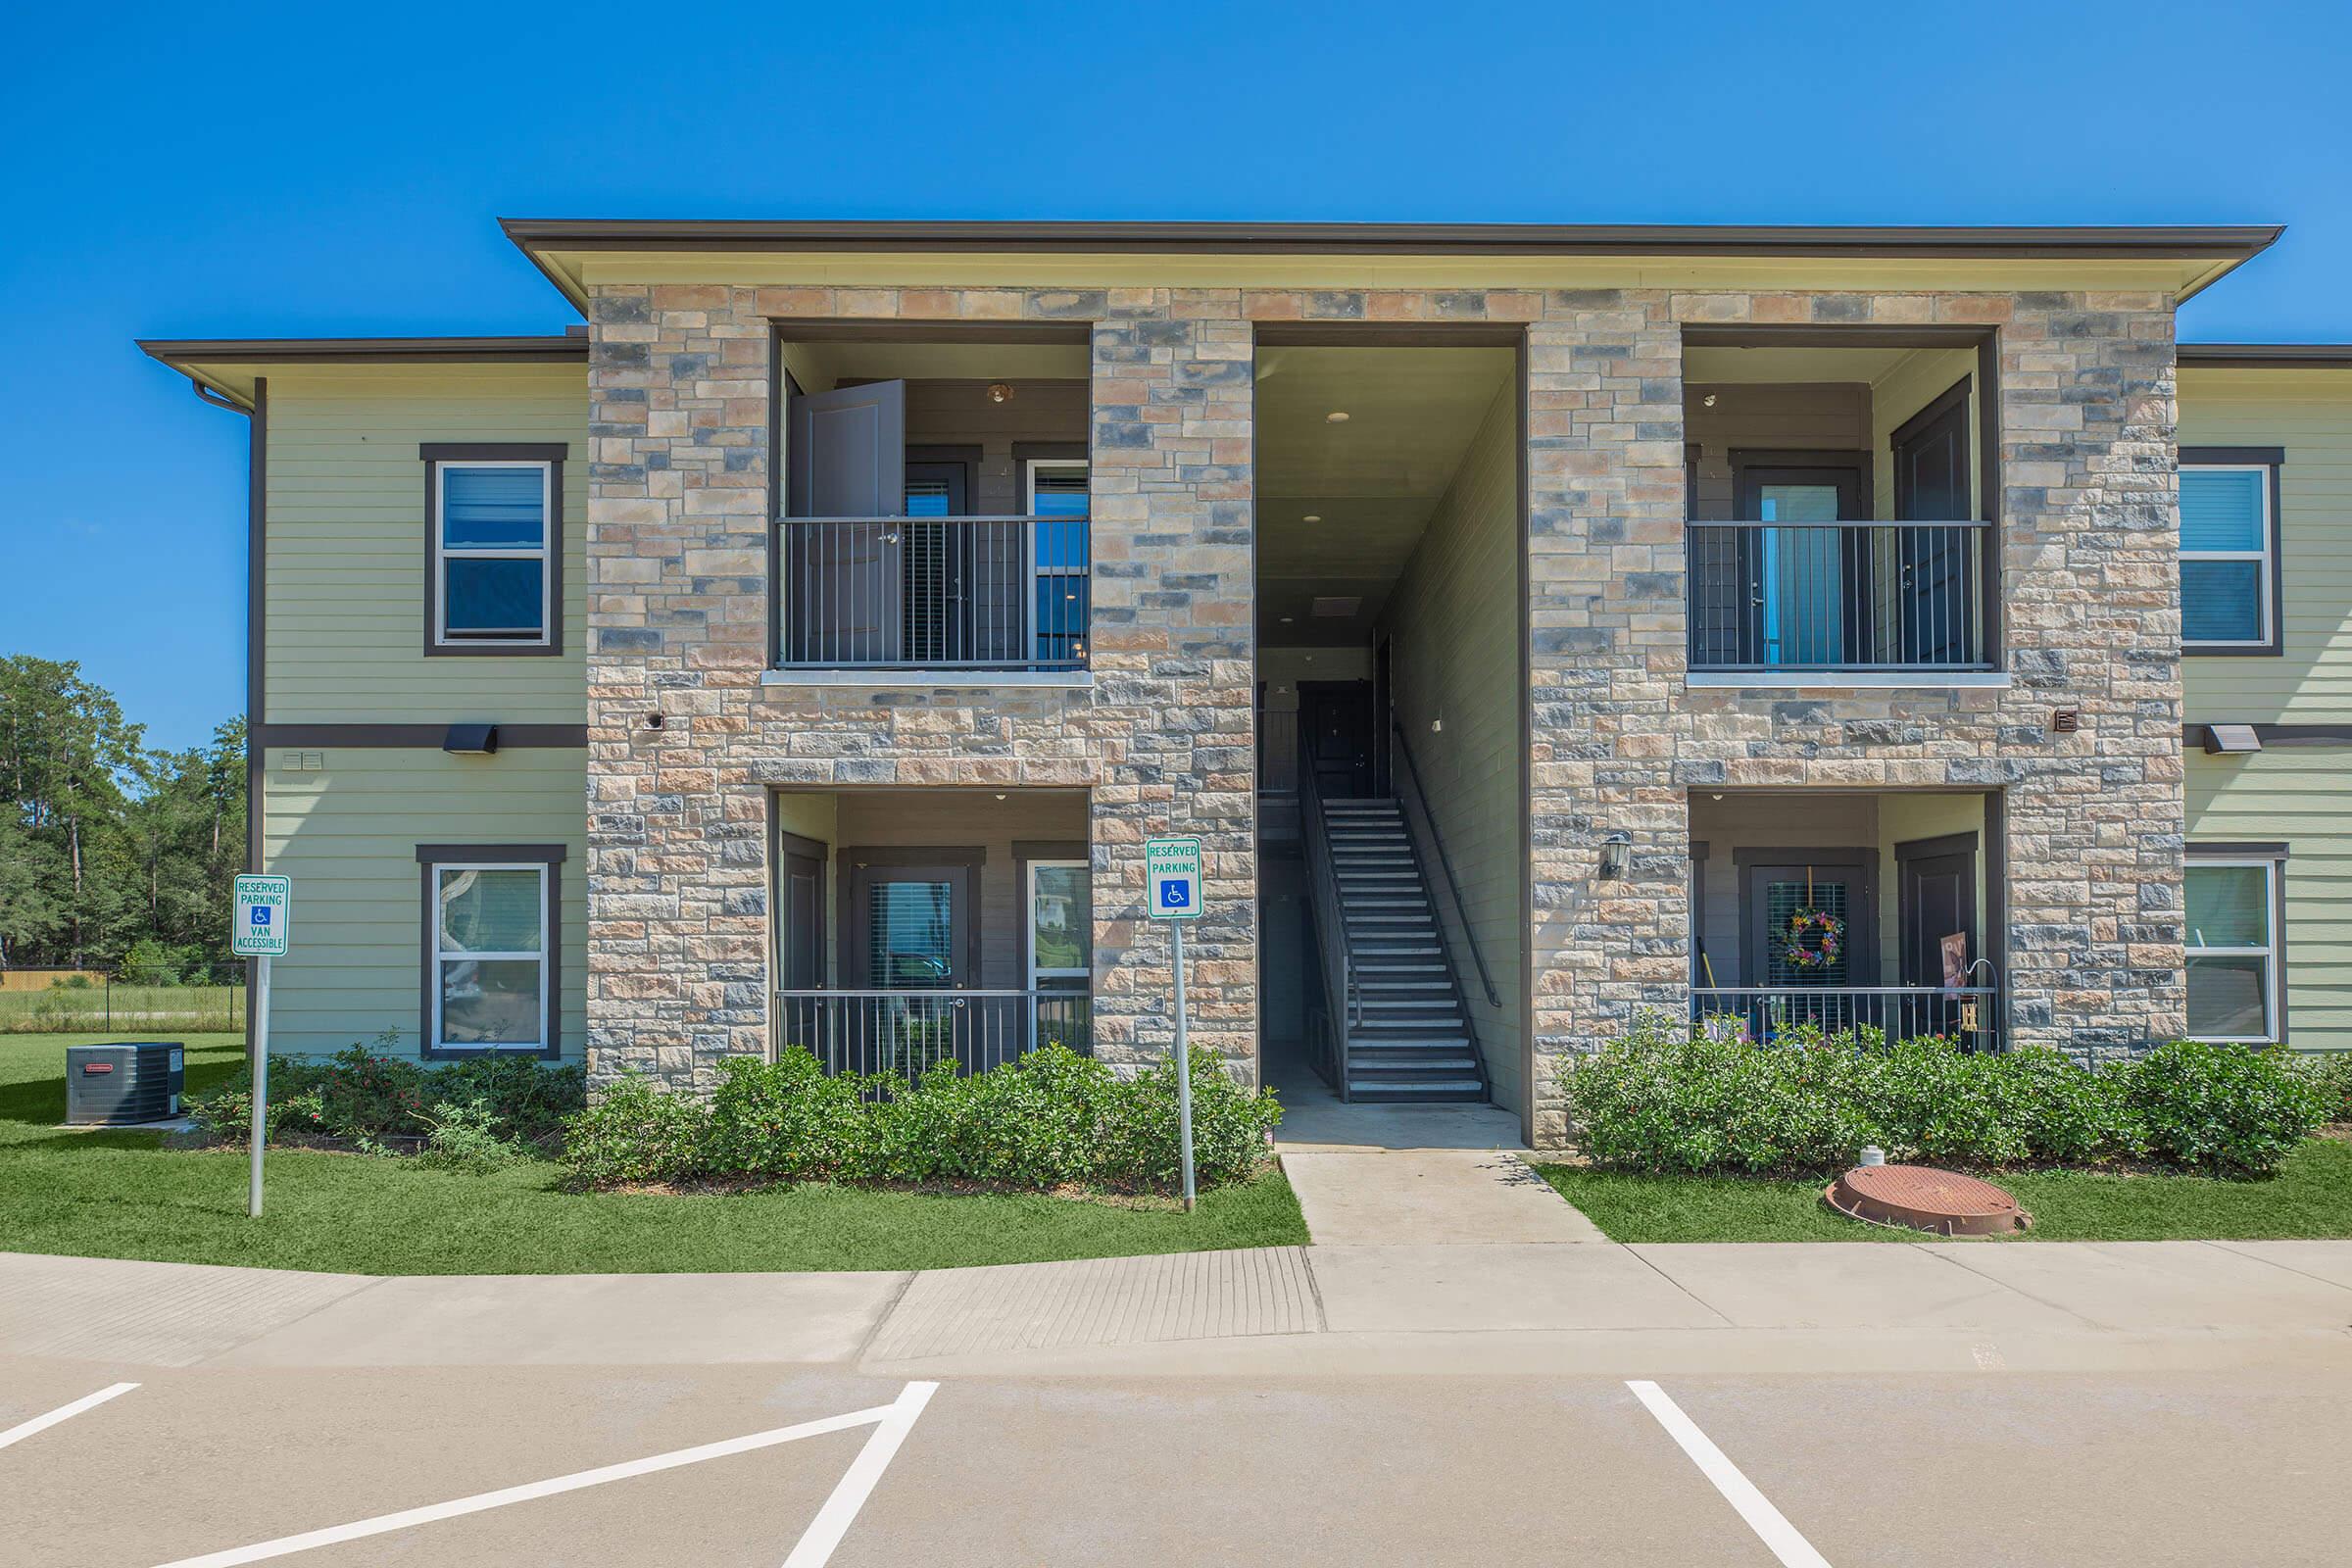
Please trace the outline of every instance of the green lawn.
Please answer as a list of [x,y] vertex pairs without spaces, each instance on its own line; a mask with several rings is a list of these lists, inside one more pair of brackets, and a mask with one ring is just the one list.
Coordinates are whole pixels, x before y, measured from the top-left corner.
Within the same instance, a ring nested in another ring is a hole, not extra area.
[[[2118,1175],[2055,1171],[1995,1176],[2035,1219],[2025,1239],[2065,1241],[2308,1239],[2352,1237],[2352,1143],[2314,1139],[2305,1144],[2272,1180],[2236,1181],[2182,1175]],[[1743,1241],[1906,1241],[1911,1234],[1851,1221],[1828,1208],[1820,1199],[1825,1182],[1721,1177],[1664,1177],[1602,1172],[1562,1165],[1542,1165],[1543,1176],[1615,1241],[1631,1243]]]
[[[0,1035],[0,1250],[384,1274],[896,1269],[1044,1260],[1304,1243],[1305,1225],[1281,1176],[1202,1195],[1197,1213],[1029,1196],[951,1196],[809,1186],[721,1197],[573,1195],[558,1190],[556,1166],[535,1161],[486,1178],[438,1172],[388,1159],[296,1151],[270,1154],[265,1218],[246,1218],[243,1152],[167,1152],[153,1134],[63,1131],[63,1047],[141,1035]],[[186,1035],[190,1090],[220,1078],[241,1060],[242,1041],[231,1035]]]

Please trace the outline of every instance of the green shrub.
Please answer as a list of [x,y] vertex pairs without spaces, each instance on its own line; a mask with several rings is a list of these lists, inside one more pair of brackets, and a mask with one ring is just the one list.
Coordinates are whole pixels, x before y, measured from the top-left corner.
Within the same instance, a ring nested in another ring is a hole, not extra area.
[[2352,1123],[2352,1051],[2337,1051],[2304,1056],[2303,1062],[2321,1095],[2323,1106],[2322,1120],[2328,1123]]
[[580,1065],[551,1063],[532,1056],[501,1054],[464,1059],[437,1068],[428,1077],[428,1093],[445,1102],[483,1101],[507,1136],[527,1144],[550,1145],[560,1134],[565,1119],[586,1106],[585,1073]]
[[2082,1164],[2148,1156],[2187,1167],[2240,1174],[2267,1173],[2312,1129],[2326,1101],[2322,1078],[2273,1051],[2182,1044],[2161,1047],[2129,1063],[2093,1069],[2044,1047],[1998,1054],[1963,1053],[1949,1040],[1923,1038],[1888,1044],[1873,1029],[1829,1035],[1791,1028],[1770,1047],[1751,1044],[1735,1032],[1690,1029],[1651,1014],[1566,1072],[1562,1090],[1584,1152],[1600,1165],[1652,1172],[1796,1172],[1840,1169],[1873,1144],[1893,1158],[1950,1165]]
[[565,1123],[563,1155],[568,1184],[579,1190],[680,1180],[701,1171],[710,1117],[700,1100],[664,1093],[633,1073],[619,1080]]
[[424,1145],[415,1157],[419,1165],[476,1175],[492,1172],[528,1157],[527,1150],[501,1132],[499,1121],[484,1099],[443,1102],[424,1112],[429,1128]]
[[[505,1138],[543,1145],[559,1134],[564,1119],[585,1105],[584,1075],[577,1065],[551,1065],[528,1056],[484,1056],[436,1067],[385,1054],[397,1042],[396,1034],[378,1036],[375,1053],[357,1044],[327,1059],[270,1056],[270,1136],[295,1133],[346,1142],[370,1152],[397,1152],[431,1137],[444,1106],[480,1102]],[[250,1075],[241,1067],[209,1092],[188,1098],[188,1112],[213,1138],[240,1142],[250,1136]]]
[[[727,1059],[708,1116],[693,1102],[631,1080],[566,1125],[564,1157],[573,1186],[592,1187],[672,1178],[689,1170],[720,1179],[774,1181],[822,1179],[908,1184],[959,1182],[1036,1190],[1074,1185],[1167,1191],[1178,1183],[1176,1077],[1169,1063],[1124,1078],[1098,1061],[1054,1045],[985,1072],[965,1073],[943,1061],[914,1076],[830,1077],[808,1052],[792,1048],[773,1063],[748,1057]],[[1245,1178],[1257,1168],[1281,1109],[1273,1097],[1240,1089],[1212,1055],[1194,1061],[1194,1121],[1198,1179],[1204,1187]],[[638,1126],[664,1151],[636,1162],[622,1146]],[[674,1115],[694,1128],[693,1140],[664,1118]]]
[[708,1151],[710,1168],[733,1175],[768,1180],[798,1180],[840,1176],[858,1155],[860,1134],[859,1078],[827,1076],[814,1054],[798,1046],[787,1049],[774,1063],[751,1056],[728,1057],[720,1063],[720,1084],[710,1105]]
[[2149,1151],[2156,1157],[2184,1166],[2242,1174],[2268,1174],[2320,1123],[2327,1104],[2320,1085],[2289,1054],[2277,1049],[2180,1041],[2159,1047],[2131,1064],[2131,1102],[2144,1120]]
[[[252,1097],[249,1079],[241,1072],[234,1081],[183,1099],[183,1109],[197,1127],[216,1142],[241,1144],[251,1139]],[[322,1106],[317,1089],[302,1087],[299,1062],[271,1057],[271,1089],[269,1106],[269,1137],[275,1140],[291,1132],[316,1133],[320,1125]]]

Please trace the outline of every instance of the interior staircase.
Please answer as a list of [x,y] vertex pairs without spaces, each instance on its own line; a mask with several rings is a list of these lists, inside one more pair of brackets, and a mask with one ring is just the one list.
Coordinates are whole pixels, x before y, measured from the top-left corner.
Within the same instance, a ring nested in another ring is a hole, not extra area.
[[[1327,935],[1323,950],[1344,949],[1346,979],[1337,1022],[1342,1095],[1351,1102],[1417,1103],[1486,1102],[1489,1083],[1428,883],[1397,800],[1379,798],[1320,800],[1323,848],[1337,895],[1337,931]],[[1317,920],[1332,917],[1325,898],[1314,904]]]

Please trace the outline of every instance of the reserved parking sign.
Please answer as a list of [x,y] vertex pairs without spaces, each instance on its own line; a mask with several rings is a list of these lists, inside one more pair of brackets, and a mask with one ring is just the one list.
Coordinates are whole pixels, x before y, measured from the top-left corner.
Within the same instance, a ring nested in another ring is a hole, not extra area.
[[1146,841],[1148,912],[1152,917],[1166,919],[1200,918],[1201,911],[1200,840],[1190,838],[1156,838]]
[[290,913],[290,877],[241,874],[234,879],[234,911],[232,916],[231,953],[239,956],[282,956],[288,952]]

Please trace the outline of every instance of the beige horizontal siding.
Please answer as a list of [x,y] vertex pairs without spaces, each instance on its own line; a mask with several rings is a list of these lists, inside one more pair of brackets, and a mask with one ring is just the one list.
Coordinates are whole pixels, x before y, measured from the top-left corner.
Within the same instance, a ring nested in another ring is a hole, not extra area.
[[2200,842],[2285,842],[2290,846],[2285,877],[2289,1042],[2300,1049],[2352,1049],[2352,811],[2345,779],[2352,754],[2330,748],[2276,748],[2245,757],[2211,757],[2191,751],[2186,761],[2187,837],[2191,847]]
[[331,1052],[396,1028],[403,1054],[415,1054],[420,1037],[421,880],[415,852],[417,844],[564,844],[569,851],[562,870],[561,1048],[567,1060],[581,1058],[585,1040],[585,752],[560,749],[510,750],[488,758],[457,758],[429,749],[326,749],[307,753],[324,765],[305,772],[285,765],[305,753],[269,749],[264,756],[264,870],[293,878],[292,950],[274,965],[271,1050],[295,1054]]
[[2180,445],[2282,447],[2280,537],[2283,547],[2282,657],[2188,657],[2184,662],[2186,711],[2189,719],[2309,723],[2352,721],[2352,370],[2182,369],[2180,374]]
[[[576,365],[438,365],[279,369],[269,375],[267,480],[268,581],[266,718],[274,723],[443,722],[461,719],[549,723],[584,723],[585,535],[588,450],[585,370]],[[423,442],[564,442],[564,639],[559,656],[426,658],[422,650],[427,592],[425,469],[418,448]]]

